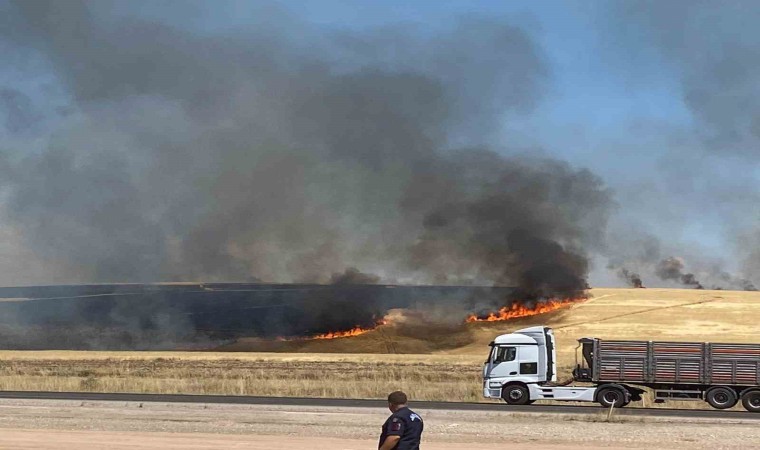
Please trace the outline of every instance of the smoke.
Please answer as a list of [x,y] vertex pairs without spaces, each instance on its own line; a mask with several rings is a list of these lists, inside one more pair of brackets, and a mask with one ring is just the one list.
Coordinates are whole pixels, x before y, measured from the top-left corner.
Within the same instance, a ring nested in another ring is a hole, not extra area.
[[[736,275],[679,236],[637,234],[618,226],[610,235],[607,225],[614,201],[601,179],[589,171],[544,156],[542,149],[525,148],[506,130],[539,107],[552,90],[552,66],[522,23],[505,19],[468,17],[424,31],[405,25],[360,32],[322,28],[304,23],[276,6],[257,3],[244,28],[216,22],[230,5],[155,6],[152,2],[117,3],[32,1],[0,2],[0,46],[21,73],[0,86],[0,176],[0,230],[14,256],[4,255],[3,284],[65,282],[244,281],[322,283],[330,286],[314,295],[308,316],[270,322],[294,333],[320,332],[329,327],[372,325],[388,306],[362,290],[361,285],[383,282],[516,286],[510,297],[539,301],[548,297],[577,298],[588,287],[589,255],[610,257],[610,269],[633,287],[656,278],[685,285],[753,288],[758,265],[754,246],[742,246],[745,273]],[[681,196],[678,207],[713,211],[716,221],[746,226],[741,216],[755,204],[751,180],[736,178],[730,168],[694,155],[701,150],[711,158],[722,152],[746,159],[757,150],[755,35],[706,37],[700,18],[718,15],[721,29],[755,22],[737,16],[738,7],[652,2],[643,6],[615,5],[616,17],[635,20],[646,33],[634,41],[650,43],[666,56],[665,70],[675,73],[696,127],[658,142],[672,153],[658,164],[668,167],[663,184],[645,191],[647,212],[661,216],[669,199]],[[461,317],[450,309],[477,311],[499,305],[453,294],[433,315]],[[680,228],[664,219],[647,225],[664,231]],[[713,178],[713,165],[732,175]],[[142,319],[124,327],[153,327]],[[17,260],[34,269],[19,272]],[[667,255],[682,255],[679,267]],[[163,314],[146,310],[147,318]],[[345,267],[361,267],[368,275]]]
[[[58,286],[23,288],[14,296],[13,289],[2,289],[0,328],[0,338],[5,349],[101,349],[126,350],[207,348],[222,343],[222,339],[209,337],[208,333],[201,333],[192,319],[190,301],[178,302],[167,292],[163,292],[155,287],[131,286],[102,286]],[[24,299],[24,295],[41,296]]]
[[357,268],[348,268],[342,273],[336,273],[331,276],[331,285],[369,285],[378,284],[380,280],[380,277],[375,275],[362,273]]
[[[472,150],[457,155],[440,193],[433,192],[438,201],[427,193],[418,201],[430,206],[423,220],[423,232],[411,250],[412,265],[434,271],[438,280],[470,272],[471,277],[492,280],[498,284],[518,286],[522,295],[528,297],[575,297],[586,288],[587,259],[582,248],[584,244],[591,245],[588,232],[600,227],[589,222],[595,217],[603,221],[609,201],[607,194],[596,177],[585,171],[574,171],[566,165],[555,161],[505,160],[488,151]],[[415,190],[417,196],[424,193],[421,186]]]
[[692,286],[697,289],[704,289],[693,273],[683,273],[684,262],[681,258],[673,257],[668,257],[657,264],[656,269],[656,275],[665,280],[673,280],[687,286]]
[[0,88],[0,114],[3,114],[5,119],[5,128],[12,133],[20,133],[26,131],[33,126],[34,122],[40,119],[39,115],[33,110],[31,99],[23,93],[15,89],[7,88]]
[[[70,336],[67,346],[81,348],[168,348],[179,342],[209,342],[236,335],[307,335],[376,324],[391,308],[406,304],[373,285],[383,281],[517,286],[520,298],[577,297],[587,288],[588,252],[598,245],[612,203],[609,192],[595,174],[515,148],[490,145],[504,120],[529,111],[541,101],[548,73],[544,57],[521,27],[503,20],[466,18],[431,36],[400,28],[397,32],[339,33],[307,26],[274,7],[259,7],[260,18],[243,30],[199,31],[182,25],[181,14],[171,22],[129,13],[122,17],[100,4],[84,2],[22,1],[3,4],[2,46],[39,63],[29,77],[52,85],[43,97],[20,85],[3,92],[7,131],[15,136],[0,147],[2,224],[39,266],[25,283],[44,284],[65,274],[66,282],[224,281],[326,283],[324,287],[272,294],[270,303],[250,306],[255,315],[227,302],[242,301],[229,292],[206,313],[165,294],[130,303],[125,299],[67,303],[60,325],[29,341],[17,330],[5,334],[21,347],[43,348],[62,334]],[[418,330],[439,323],[456,330],[467,311],[503,305],[505,296],[480,298],[454,291],[424,295],[416,302],[425,319],[414,318]],[[28,303],[16,324],[34,330],[50,316],[41,303]],[[203,330],[220,328],[227,329],[208,340]]]
[[[760,9],[755,2],[740,0],[724,3],[701,0],[694,1],[676,0],[666,2],[645,0],[640,2],[608,2],[601,6],[602,15],[598,19],[600,33],[610,51],[605,57],[606,66],[620,73],[631,88],[646,92],[655,84],[679,97],[667,114],[651,118],[652,122],[642,130],[648,137],[642,148],[661,148],[653,164],[658,178],[651,181],[659,187],[640,195],[644,211],[637,211],[639,216],[646,214],[646,208],[658,210],[649,225],[669,247],[667,254],[694,253],[686,258],[692,266],[701,268],[699,279],[703,284],[735,288],[751,288],[760,273],[751,263],[758,243],[744,237],[756,233],[758,226],[756,215],[746,213],[755,211],[759,199],[757,161],[760,150],[760,86],[755,75],[760,69],[760,36],[756,24],[760,16]],[[728,260],[716,268],[716,254]],[[670,224],[661,217],[674,214]],[[703,214],[708,207],[710,215]]]
[[[687,286],[694,287],[700,286],[711,289],[725,289],[751,291],[756,290],[754,283],[747,277],[726,271],[729,262],[712,255],[706,255],[698,248],[683,248],[678,242],[662,241],[657,237],[640,229],[629,227],[622,227],[613,225],[606,240],[607,245],[604,251],[609,258],[606,268],[614,273],[617,277],[633,287],[643,287],[643,279],[650,280],[654,278]],[[749,274],[755,274],[751,267],[749,260],[745,260],[742,272]],[[745,236],[745,245],[752,249],[750,236]],[[667,256],[670,252],[681,252],[679,257]],[[684,270],[687,265],[690,269],[688,273]]]
[[342,273],[336,273],[331,276],[330,287],[323,289],[316,289],[307,293],[302,306],[304,313],[296,317],[286,317],[281,319],[283,323],[279,328],[283,334],[291,333],[296,335],[321,333],[329,331],[350,329],[357,326],[364,328],[372,328],[382,319],[387,310],[382,298],[382,291],[371,287],[379,282],[380,278],[374,275],[363,273],[355,268],[348,268]]
[[620,280],[625,282],[627,286],[638,288],[644,288],[642,273],[654,275],[654,266],[661,258],[661,243],[655,236],[635,229],[628,229],[617,226],[611,230],[607,239],[608,246],[603,250],[609,258],[606,268],[613,273]]
[[[760,274],[760,225],[758,229],[739,237],[740,245],[746,249],[746,253],[743,259],[742,263],[745,273],[752,274]],[[742,278],[741,283],[745,285],[745,290],[757,291],[756,285],[749,280]]]
[[625,280],[628,285],[635,288],[643,288],[643,282],[641,277],[638,273],[630,271],[625,268],[620,268],[617,273],[621,279]]
[[598,176],[557,161],[517,154],[514,149],[487,147],[484,139],[505,116],[530,110],[540,100],[547,71],[542,55],[522,29],[505,21],[469,18],[436,35],[421,37],[411,30],[395,33],[331,33],[307,27],[283,13],[262,7],[260,20],[243,31],[203,33],[136,15],[118,18],[88,2],[22,1],[8,7],[12,25],[3,30],[5,42],[46,60],[71,105],[39,142],[16,141],[3,151],[7,172],[3,185],[8,226],[20,231],[25,245],[45,260],[70,266],[78,281],[243,280],[329,282],[333,271],[358,265],[389,279],[517,285],[530,297],[569,296],[587,288],[588,252],[605,225],[611,198]]
[[[679,0],[664,2],[646,0],[635,4],[624,2],[613,3],[612,11],[619,20],[626,20],[629,25],[624,31],[629,39],[636,39],[640,52],[654,48],[664,60],[662,65],[677,76],[683,100],[698,122],[699,136],[706,143],[705,150],[717,152],[734,152],[750,157],[757,156],[760,118],[760,89],[753,74],[760,68],[760,35],[754,25],[760,17],[760,10],[754,2],[740,0],[725,4],[702,0],[697,1]],[[710,29],[706,31],[705,24],[710,23]]]
[[757,289],[751,281],[747,279],[736,277],[726,272],[720,272],[717,276],[719,283],[712,288],[717,289],[722,289],[724,285],[734,289],[738,289],[746,291],[757,291]]

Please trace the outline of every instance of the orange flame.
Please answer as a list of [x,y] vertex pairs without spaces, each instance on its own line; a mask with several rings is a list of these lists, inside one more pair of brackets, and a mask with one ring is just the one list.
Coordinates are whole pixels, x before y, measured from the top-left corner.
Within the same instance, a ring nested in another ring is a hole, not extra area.
[[366,333],[370,331],[375,328],[362,328],[357,326],[349,330],[329,332],[313,336],[308,339],[320,340],[340,338],[347,337],[352,337],[360,335]]
[[333,331],[316,335],[305,337],[292,338],[280,337],[277,339],[281,341],[306,340],[324,340],[340,338],[352,337],[361,335],[373,330],[382,325],[385,325],[389,322],[386,320],[379,320],[374,327],[368,328],[363,328],[358,325],[351,329],[340,331]]
[[546,313],[569,306],[580,301],[580,299],[565,299],[561,300],[551,300],[537,304],[531,308],[518,303],[514,303],[508,307],[503,307],[496,312],[492,312],[487,317],[482,317],[472,314],[465,319],[466,323],[477,322],[487,322],[502,321],[524,317],[532,316]]

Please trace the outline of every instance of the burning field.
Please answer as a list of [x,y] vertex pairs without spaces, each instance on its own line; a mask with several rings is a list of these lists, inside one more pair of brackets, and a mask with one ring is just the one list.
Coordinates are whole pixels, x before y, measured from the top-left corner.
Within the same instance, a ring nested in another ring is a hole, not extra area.
[[[554,102],[585,98],[563,90],[578,85],[556,77],[556,55],[520,16],[494,14],[453,16],[428,29],[412,24],[333,28],[257,1],[243,20],[238,7],[165,8],[99,6],[100,1],[0,1],[0,48],[11,56],[0,97],[0,285],[38,285],[0,288],[0,389],[170,391],[273,395],[382,396],[392,387],[408,390],[416,399],[471,400],[478,396],[478,364],[494,336],[527,326],[548,325],[557,329],[559,362],[570,366],[576,338],[590,335],[616,338],[757,341],[760,296],[716,289],[756,290],[760,268],[760,230],[745,211],[756,210],[755,172],[713,161],[705,144],[756,149],[757,114],[746,114],[743,103],[757,103],[755,89],[738,96],[720,86],[715,91],[744,99],[735,120],[705,89],[685,83],[690,101],[677,101],[673,112],[698,104],[696,134],[629,114],[619,115],[621,130],[635,130],[636,139],[598,138],[545,119]],[[707,66],[699,45],[697,66],[676,73],[724,74],[728,61],[758,60],[741,53]],[[657,139],[669,153],[634,150],[659,147],[637,139],[649,130],[673,130]],[[590,289],[590,283],[611,283],[608,275],[640,290]],[[718,41],[714,56],[744,46]],[[736,131],[713,123],[715,117],[748,129]],[[45,286],[41,283],[122,283]],[[726,178],[703,176],[709,166]],[[687,287],[691,290],[662,290],[652,286]],[[621,166],[616,151],[632,161]],[[467,356],[455,365],[447,357]]]
[[[592,290],[571,299],[524,299],[512,288],[374,285],[370,284],[297,285],[237,284],[178,284],[170,285],[102,285],[0,289],[0,334],[5,350],[169,350],[269,352],[425,354],[460,352],[482,353],[482,349],[496,334],[535,324],[554,326],[559,334],[568,333],[568,360],[575,340],[579,335],[607,335],[614,338],[681,338],[693,335],[696,340],[711,332],[716,340],[730,339],[743,329],[747,314],[738,307],[758,295],[754,292],[652,289]],[[719,322],[701,312],[711,309],[721,318]],[[757,331],[754,327],[747,337],[750,342]]]
[[[369,299],[374,305],[403,306],[387,309],[382,317],[365,326],[358,325],[324,332],[277,336],[247,335],[227,326],[229,316],[203,316],[205,326],[216,326],[215,333],[233,333],[225,340],[212,341],[212,333],[196,352],[14,351],[0,351],[0,390],[140,392],[372,398],[385,395],[385,391],[402,388],[418,399],[477,401],[480,397],[477,367],[482,357],[481,341],[505,326],[526,325],[525,320],[558,318],[557,314],[576,305],[578,301],[554,301],[512,302],[509,307],[489,311],[487,305],[500,303],[511,291],[507,289],[380,286],[355,286],[344,288],[337,294],[322,287],[269,286],[265,288],[249,286],[245,290],[266,292],[266,299],[278,298],[281,303],[297,292],[308,292],[308,299],[318,298],[346,308],[349,303]],[[244,307],[231,310],[245,315],[248,310],[260,315],[274,307],[270,304],[253,305],[250,297]],[[239,291],[241,286],[204,285],[203,293]],[[63,346],[82,341],[93,330],[79,329],[80,337],[70,333],[68,340],[59,341]],[[481,305],[478,313],[467,314],[461,306],[463,298],[470,298],[473,305]],[[125,296],[123,292],[88,294],[90,301],[104,295],[111,302]],[[196,287],[170,288],[188,298]],[[0,307],[38,301],[0,302]],[[303,305],[302,311],[318,311],[322,309]],[[112,329],[112,337],[122,339],[126,336]],[[296,317],[285,323],[307,323]],[[139,343],[156,336],[142,334]],[[175,348],[187,348],[189,342],[179,342]],[[192,307],[205,312],[202,302]],[[337,311],[336,316],[347,315],[351,311]],[[110,342],[101,336],[99,346]],[[217,305],[213,312],[224,310]],[[134,285],[130,294],[137,295]],[[285,297],[271,296],[288,293]]]
[[[756,272],[697,257],[653,235],[626,232],[632,225],[617,212],[621,200],[600,175],[574,162],[556,158],[559,150],[510,139],[508,117],[531,117],[547,92],[551,64],[523,25],[493,17],[458,19],[421,35],[412,29],[391,33],[335,32],[263,13],[249,33],[209,34],[136,12],[129,20],[83,3],[17,1],[2,9],[12,29],[0,34],[1,43],[29,58],[61,98],[48,105],[50,120],[41,120],[32,104],[46,101],[36,91],[26,100],[27,83],[0,93],[13,112],[29,109],[27,133],[18,128],[0,165],[0,227],[4,253],[3,283],[90,282],[134,283],[0,288],[0,343],[6,349],[153,350],[239,348],[242,341],[259,350],[352,341],[389,333],[425,343],[430,351],[465,345],[478,327],[562,313],[583,304],[597,258],[633,287],[653,286],[650,281],[695,288],[756,288],[746,277]],[[79,49],[83,41],[101,43],[96,49]],[[396,352],[404,345],[394,341],[385,351]]]
[[224,351],[266,351],[292,353],[374,353],[427,354],[482,354],[487,345],[496,335],[527,326],[544,325],[553,327],[560,341],[558,349],[560,361],[569,367],[573,365],[576,339],[586,336],[620,339],[673,340],[711,340],[715,342],[754,342],[758,330],[751,317],[760,311],[760,293],[752,292],[660,289],[591,289],[587,299],[525,303],[514,302],[511,306],[475,315],[462,316],[455,322],[429,322],[419,311],[407,309],[394,309],[386,315],[383,323],[371,328],[356,330],[350,336],[339,333],[288,340],[272,340],[257,338],[243,338],[217,348]]
[[583,299],[524,299],[512,288],[449,286],[409,286],[368,284],[377,280],[351,270],[333,278],[330,285],[264,284],[195,284],[56,286],[0,289],[0,332],[4,349],[130,350],[160,350],[229,348],[241,340],[261,342],[261,347],[253,350],[266,350],[276,343],[292,346],[302,342],[338,340],[358,337],[375,330],[395,330],[402,335],[421,336],[445,332],[467,336],[467,323],[502,321],[546,313],[573,305]]
[[620,339],[685,340],[723,342],[756,342],[759,331],[755,319],[760,312],[760,292],[652,289],[592,289],[585,301],[557,304],[551,312],[529,307],[525,315],[504,320],[489,320],[490,314],[480,315],[481,320],[467,322],[464,315],[455,323],[429,322],[420,328],[423,318],[413,309],[394,309],[388,312],[386,322],[371,329],[357,330],[350,335],[308,336],[288,340],[256,337],[242,337],[205,352],[0,351],[0,390],[15,390],[189,393],[325,397],[382,398],[390,391],[399,388],[409,392],[416,399],[462,401],[480,401],[480,367],[494,336],[528,326],[547,325],[554,329],[558,339],[558,360],[561,373],[568,373],[573,365],[576,339],[586,336]]
[[[575,305],[587,299],[585,298],[577,299],[550,300],[527,302],[513,301],[510,306],[502,307],[496,311],[485,314],[470,314],[463,321],[462,325],[481,322],[500,322],[542,315]],[[337,330],[305,337],[278,337],[279,341],[294,341],[327,340],[356,337],[369,332],[375,331],[384,326],[394,327],[400,323],[403,327],[416,327],[424,329],[436,328],[436,323],[425,320],[424,314],[400,310],[391,312],[382,319],[377,321],[374,326],[364,327],[356,326],[347,330]],[[456,328],[449,325],[450,329]]]
[[495,322],[534,316],[551,312],[566,307],[568,307],[584,300],[584,299],[568,299],[556,300],[550,299],[526,305],[518,301],[513,302],[509,307],[505,306],[494,312],[490,313],[484,317],[473,314],[469,315],[466,319],[466,323],[477,322]]

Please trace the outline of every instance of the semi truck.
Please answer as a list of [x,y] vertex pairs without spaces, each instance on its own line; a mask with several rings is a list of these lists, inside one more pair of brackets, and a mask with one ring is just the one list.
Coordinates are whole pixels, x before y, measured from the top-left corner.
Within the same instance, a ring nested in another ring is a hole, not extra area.
[[575,366],[569,383],[557,383],[557,362],[555,337],[552,329],[544,326],[536,326],[497,336],[490,345],[491,349],[483,369],[483,394],[486,398],[501,399],[512,405],[527,405],[539,400],[596,402],[607,408],[619,408],[641,399],[646,388],[653,390],[655,403],[670,400],[686,400],[705,401],[715,409],[733,408],[740,400],[747,411],[760,413],[760,344],[735,344],[700,342],[675,342],[612,340],[593,338],[582,338],[577,341]]

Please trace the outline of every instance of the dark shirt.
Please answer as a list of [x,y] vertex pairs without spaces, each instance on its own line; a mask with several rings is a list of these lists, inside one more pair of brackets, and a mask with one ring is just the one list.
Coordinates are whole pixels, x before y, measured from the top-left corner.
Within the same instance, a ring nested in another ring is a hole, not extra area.
[[393,450],[419,450],[421,435],[423,431],[423,423],[422,418],[407,407],[404,407],[392,414],[383,425],[378,448],[380,447],[388,436],[400,436],[400,439]]

